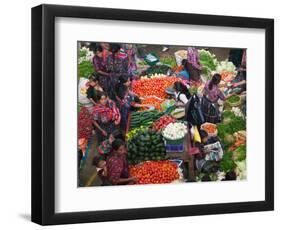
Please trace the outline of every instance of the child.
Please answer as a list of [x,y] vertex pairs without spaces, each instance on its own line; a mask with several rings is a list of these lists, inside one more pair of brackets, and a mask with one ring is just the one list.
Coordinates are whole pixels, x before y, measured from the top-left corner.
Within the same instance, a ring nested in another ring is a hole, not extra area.
[[110,185],[110,183],[107,178],[108,174],[107,175],[107,170],[106,161],[100,157],[99,156],[95,156],[93,160],[93,164],[97,169],[97,175],[98,175],[102,182],[102,186]]
[[197,155],[195,160],[195,164],[198,170],[200,171],[211,172],[215,172],[218,170],[218,166],[217,162],[222,159],[223,151],[221,145],[218,138],[216,137],[209,137],[207,132],[203,130],[200,130],[201,143],[196,143],[197,146],[200,150],[200,154]]
[[109,135],[109,139],[106,140],[101,143],[97,148],[97,150],[101,157],[104,159],[109,155],[112,150],[112,144],[115,139],[120,139],[124,141],[125,140],[125,136],[123,132],[119,130],[115,130]]

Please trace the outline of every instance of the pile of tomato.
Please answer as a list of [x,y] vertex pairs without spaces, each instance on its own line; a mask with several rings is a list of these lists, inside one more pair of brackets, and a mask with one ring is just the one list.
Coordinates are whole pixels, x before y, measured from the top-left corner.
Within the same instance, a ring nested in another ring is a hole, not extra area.
[[151,97],[150,98],[146,98],[142,100],[142,104],[145,104],[152,105],[156,108],[154,109],[161,110],[161,104],[164,100],[163,99],[159,99]]
[[181,81],[181,79],[176,77],[158,77],[156,78],[140,79],[133,82],[132,86],[133,92],[134,92],[138,95],[145,97],[145,96],[149,96],[153,95],[163,99],[166,97],[166,91],[165,93],[166,88],[170,87],[171,86],[177,81]]
[[166,160],[162,161],[150,161],[144,162],[141,164],[133,166],[130,166],[129,171],[130,171],[130,175],[137,178],[137,184],[155,184],[170,183],[175,180],[179,179],[178,167],[176,163],[169,161]]
[[171,116],[165,115],[160,118],[160,119],[153,123],[153,129],[157,131],[158,131],[166,127],[168,124],[176,122],[176,119],[172,118]]

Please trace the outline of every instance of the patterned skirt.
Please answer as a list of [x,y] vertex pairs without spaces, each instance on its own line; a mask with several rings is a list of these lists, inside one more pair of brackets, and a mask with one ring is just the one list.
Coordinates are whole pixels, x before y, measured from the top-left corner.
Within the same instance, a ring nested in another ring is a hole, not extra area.
[[107,136],[104,136],[100,130],[98,129],[96,129],[97,138],[98,144],[99,145],[105,140],[109,138],[109,136],[116,128],[115,124],[113,123],[115,122],[102,123],[100,122],[98,123],[101,128],[102,129],[106,131],[107,132]]
[[218,103],[214,103],[209,100],[204,96],[203,96],[201,104],[202,113],[203,113],[205,120],[205,122],[215,123],[219,123],[221,121],[221,117],[219,109]]

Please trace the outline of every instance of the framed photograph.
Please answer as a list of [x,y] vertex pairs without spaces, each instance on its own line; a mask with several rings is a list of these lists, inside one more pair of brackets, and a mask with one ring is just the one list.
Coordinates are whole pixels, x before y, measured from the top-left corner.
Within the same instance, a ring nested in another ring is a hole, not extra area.
[[201,215],[274,210],[274,19],[269,19],[117,9],[54,5],[42,5],[32,8],[32,222],[44,225]]

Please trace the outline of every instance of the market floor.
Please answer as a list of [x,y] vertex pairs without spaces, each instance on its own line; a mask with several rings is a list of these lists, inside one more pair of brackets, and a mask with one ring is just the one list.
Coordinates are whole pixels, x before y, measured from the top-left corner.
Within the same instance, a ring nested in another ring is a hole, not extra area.
[[97,142],[94,134],[91,140],[93,140],[92,141],[91,145],[90,145],[87,157],[83,163],[83,166],[79,171],[80,184],[86,187],[89,186],[96,186],[101,184],[101,181],[97,175],[97,171],[95,166],[93,165],[92,164],[93,159],[97,154],[95,150],[97,147]]

